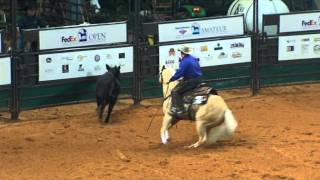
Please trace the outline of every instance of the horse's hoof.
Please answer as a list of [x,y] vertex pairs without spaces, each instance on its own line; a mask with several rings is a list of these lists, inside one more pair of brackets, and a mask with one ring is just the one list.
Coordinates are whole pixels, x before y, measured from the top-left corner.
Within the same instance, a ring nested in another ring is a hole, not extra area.
[[162,140],[162,144],[166,145],[170,142],[168,140]]
[[200,145],[194,144],[192,144],[188,146],[184,146],[184,148],[190,149],[191,148],[196,148]]

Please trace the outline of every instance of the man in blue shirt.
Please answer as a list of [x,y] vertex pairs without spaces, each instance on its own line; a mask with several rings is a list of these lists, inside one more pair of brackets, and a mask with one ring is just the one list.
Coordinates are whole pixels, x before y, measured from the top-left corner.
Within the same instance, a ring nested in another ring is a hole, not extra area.
[[171,77],[170,82],[183,78],[183,80],[173,89],[171,93],[172,95],[172,99],[171,114],[176,116],[180,116],[184,114],[185,112],[183,105],[183,99],[182,95],[186,92],[192,90],[198,86],[201,82],[202,71],[200,67],[199,60],[200,59],[193,57],[191,54],[190,56],[191,48],[187,46],[183,46],[179,51],[181,52],[181,57],[182,57],[181,61],[179,65],[179,68],[172,78]]

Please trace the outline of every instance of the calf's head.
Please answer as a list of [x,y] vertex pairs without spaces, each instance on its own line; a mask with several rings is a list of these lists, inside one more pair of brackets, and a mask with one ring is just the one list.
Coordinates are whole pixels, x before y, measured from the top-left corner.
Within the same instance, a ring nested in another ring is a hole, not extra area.
[[108,72],[113,74],[115,78],[119,79],[120,75],[120,66],[117,66],[111,67],[108,65],[106,65],[106,67],[108,71]]

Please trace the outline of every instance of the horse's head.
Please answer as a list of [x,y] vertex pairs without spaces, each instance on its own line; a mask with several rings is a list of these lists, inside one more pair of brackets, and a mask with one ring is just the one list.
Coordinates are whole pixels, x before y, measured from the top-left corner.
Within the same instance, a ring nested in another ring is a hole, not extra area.
[[159,78],[159,82],[162,84],[167,84],[172,76],[174,75],[174,70],[171,68],[167,68],[164,66],[163,66],[160,72]]
[[119,79],[120,77],[120,66],[117,66],[111,67],[108,65],[106,65],[106,67],[109,73],[113,74],[115,78]]
[[169,83],[170,80],[173,75],[174,75],[175,71],[174,69],[167,67],[163,66],[161,71],[160,73],[159,82],[162,84],[163,88],[163,93],[164,97],[166,97],[170,95],[171,94],[171,90],[177,85],[178,81],[176,81]]

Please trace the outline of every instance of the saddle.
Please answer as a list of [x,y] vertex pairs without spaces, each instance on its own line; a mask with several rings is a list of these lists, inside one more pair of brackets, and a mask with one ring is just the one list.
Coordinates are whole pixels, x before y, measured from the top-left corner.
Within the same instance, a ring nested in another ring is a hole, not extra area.
[[204,104],[207,102],[209,95],[218,95],[218,93],[214,88],[210,87],[205,83],[200,83],[196,88],[183,94],[183,101],[185,104],[189,104],[196,105]]

